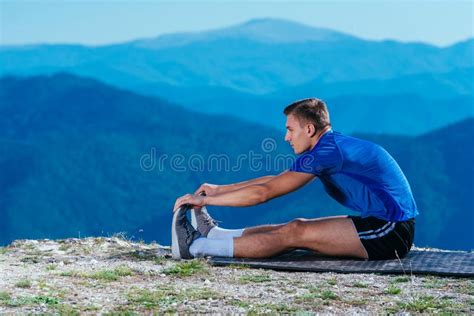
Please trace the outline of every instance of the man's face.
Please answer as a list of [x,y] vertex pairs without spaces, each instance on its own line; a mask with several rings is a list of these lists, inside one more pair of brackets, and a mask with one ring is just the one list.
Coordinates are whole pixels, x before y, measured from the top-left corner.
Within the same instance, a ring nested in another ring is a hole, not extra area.
[[297,119],[294,115],[290,114],[287,116],[286,127],[287,133],[286,131],[285,140],[291,145],[296,155],[305,152],[311,148],[311,134],[306,123],[302,127]]

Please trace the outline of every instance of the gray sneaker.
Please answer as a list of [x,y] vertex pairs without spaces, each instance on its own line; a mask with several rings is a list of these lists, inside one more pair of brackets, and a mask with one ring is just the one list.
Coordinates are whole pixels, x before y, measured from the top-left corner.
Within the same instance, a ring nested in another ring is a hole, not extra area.
[[175,259],[189,259],[193,258],[189,251],[191,243],[202,235],[196,230],[193,227],[189,222],[186,216],[188,210],[188,206],[183,206],[174,213],[172,225],[172,257]]
[[211,229],[218,226],[216,222],[209,214],[205,206],[204,206],[200,208],[198,207],[191,209],[191,223],[194,228],[199,231],[199,232],[203,237],[207,237],[208,234]]

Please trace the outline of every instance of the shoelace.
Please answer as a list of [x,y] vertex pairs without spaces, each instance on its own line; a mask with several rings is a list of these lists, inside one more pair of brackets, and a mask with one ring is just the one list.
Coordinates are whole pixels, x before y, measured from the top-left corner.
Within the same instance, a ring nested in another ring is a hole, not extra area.
[[209,213],[202,211],[203,221],[206,225],[211,225],[218,226],[216,221],[209,215]]
[[204,219],[204,221],[206,225],[217,226],[217,222],[213,219],[209,217],[208,217]]

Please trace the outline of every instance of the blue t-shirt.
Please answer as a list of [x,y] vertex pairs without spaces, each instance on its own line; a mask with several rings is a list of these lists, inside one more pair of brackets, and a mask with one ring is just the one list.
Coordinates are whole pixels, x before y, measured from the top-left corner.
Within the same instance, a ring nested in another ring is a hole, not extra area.
[[329,131],[323,135],[313,149],[300,155],[289,171],[311,173],[320,178],[327,193],[338,202],[352,210],[360,212],[362,217],[373,216],[377,218],[389,221],[404,221],[415,217],[419,213],[408,181],[397,163],[389,153],[380,146],[371,142],[343,135],[337,132]]

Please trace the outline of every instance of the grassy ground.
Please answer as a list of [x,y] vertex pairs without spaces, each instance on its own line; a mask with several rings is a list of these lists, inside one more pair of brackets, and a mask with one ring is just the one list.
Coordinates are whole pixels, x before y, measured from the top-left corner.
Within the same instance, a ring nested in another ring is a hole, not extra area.
[[0,248],[0,313],[124,313],[207,312],[260,313],[311,313],[324,312],[331,313],[354,312],[393,313],[401,312],[418,313],[461,313],[472,314],[474,310],[474,283],[473,279],[402,275],[350,274],[283,272],[250,269],[244,266],[212,267],[204,260],[176,261],[169,258],[169,251],[155,244],[133,243],[120,238],[88,238],[54,241],[19,241],[8,247]]

